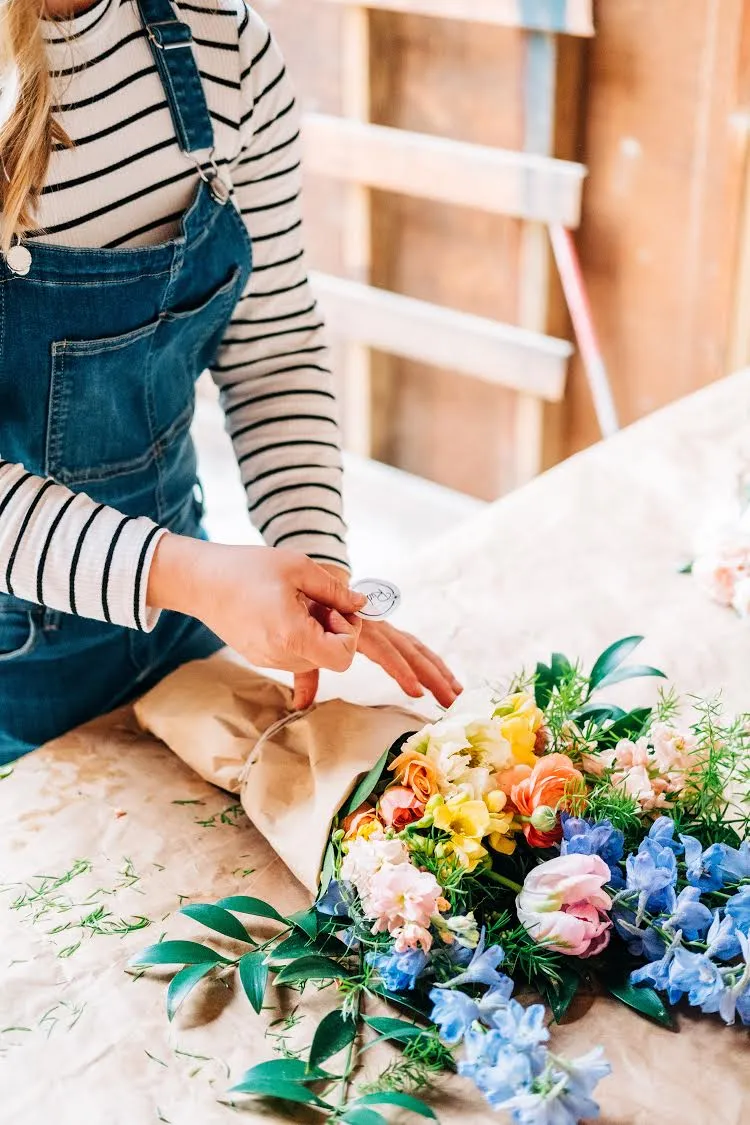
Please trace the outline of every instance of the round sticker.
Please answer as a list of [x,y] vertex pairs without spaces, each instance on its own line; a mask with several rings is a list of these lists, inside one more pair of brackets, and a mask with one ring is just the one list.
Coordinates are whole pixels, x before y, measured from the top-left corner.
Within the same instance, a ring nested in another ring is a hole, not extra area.
[[374,620],[382,620],[391,615],[400,603],[401,597],[399,589],[392,583],[381,579],[367,578],[355,582],[351,587],[354,591],[367,597],[367,604],[357,615],[363,619]]

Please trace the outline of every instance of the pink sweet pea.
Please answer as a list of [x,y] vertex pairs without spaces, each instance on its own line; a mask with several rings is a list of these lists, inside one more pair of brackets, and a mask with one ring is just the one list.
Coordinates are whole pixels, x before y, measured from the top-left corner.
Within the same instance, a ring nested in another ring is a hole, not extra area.
[[528,874],[516,901],[519,920],[535,941],[557,952],[579,957],[588,957],[600,952],[609,942],[611,922],[607,914],[613,902],[603,888],[610,878],[610,870],[598,855],[568,854],[539,865]]
[[383,793],[379,802],[378,809],[380,816],[386,825],[400,831],[408,824],[420,818],[424,812],[424,805],[410,788],[396,785],[392,786]]

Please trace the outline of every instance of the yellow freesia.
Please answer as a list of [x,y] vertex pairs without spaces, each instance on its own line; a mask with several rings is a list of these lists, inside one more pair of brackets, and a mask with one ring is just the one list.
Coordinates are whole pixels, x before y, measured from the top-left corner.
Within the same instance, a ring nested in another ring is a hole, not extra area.
[[516,763],[527,764],[533,768],[537,761],[534,751],[538,733],[544,721],[544,714],[537,706],[533,696],[527,692],[519,692],[508,696],[496,707],[494,715],[501,720],[501,729],[503,736],[509,741]]
[[469,837],[479,840],[490,830],[491,815],[484,801],[467,799],[465,795],[461,794],[450,798],[434,811],[434,827],[454,835]]
[[479,842],[475,837],[455,834],[445,846],[445,856],[453,856],[468,873],[474,871],[479,864],[489,853]]

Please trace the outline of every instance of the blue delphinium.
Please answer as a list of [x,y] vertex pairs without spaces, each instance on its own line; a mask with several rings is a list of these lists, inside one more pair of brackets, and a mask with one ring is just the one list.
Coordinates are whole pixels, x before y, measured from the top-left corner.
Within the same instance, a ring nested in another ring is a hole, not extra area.
[[667,911],[668,916],[663,924],[665,929],[673,933],[679,931],[687,941],[696,941],[704,937],[713,921],[712,911],[700,901],[700,889],[694,886],[687,886],[676,897],[674,903]]
[[733,960],[741,954],[741,948],[734,919],[729,915],[724,914],[717,909],[706,937],[706,955],[723,962]]
[[596,1048],[584,1056],[571,1061],[550,1057],[543,1073],[537,1077],[530,1089],[517,1093],[513,1098],[497,1106],[509,1112],[512,1120],[517,1125],[575,1125],[583,1119],[591,1120],[599,1117],[599,1107],[592,1095],[597,1083],[612,1071],[604,1056],[601,1048]]
[[721,870],[725,883],[738,882],[743,879],[750,878],[750,841],[744,840],[738,850],[722,844],[714,845],[721,852]]
[[636,957],[641,957],[653,961],[661,957],[665,949],[665,943],[659,932],[647,923],[637,924],[635,910],[621,902],[615,902],[611,914],[615,929],[618,934],[625,942],[629,952]]
[[687,994],[690,1005],[701,1007],[705,1011],[717,1011],[725,989],[724,981],[718,965],[703,953],[691,952],[683,947],[676,950],[669,971],[669,986],[668,991],[670,1002],[675,1003],[683,994]]
[[483,984],[488,986],[503,985],[508,978],[498,971],[498,967],[504,960],[505,955],[503,950],[498,944],[485,949],[485,931],[481,930],[479,941],[468,964],[462,973],[450,980],[447,985],[452,988],[465,984]]
[[681,945],[681,935],[677,934],[665,950],[662,956],[645,965],[641,966],[630,974],[630,981],[634,984],[648,984],[660,991],[667,991],[669,984],[669,971],[676,951]]
[[661,914],[670,904],[673,898],[672,893],[677,877],[677,864],[674,852],[671,847],[665,846],[655,838],[649,836],[642,841],[637,852],[628,856],[626,862],[626,890],[638,893],[637,910],[637,924],[641,921],[644,912],[648,910],[653,915]]
[[725,907],[726,914],[734,921],[737,930],[747,936],[750,935],[750,885],[744,885],[737,893],[730,898]]
[[669,848],[678,857],[682,855],[683,849],[683,844],[674,839],[675,824],[670,818],[662,816],[656,819],[649,830],[648,838],[663,847]]
[[713,891],[718,890],[722,887],[724,880],[722,869],[723,854],[720,845],[713,845],[704,851],[700,841],[687,835],[681,835],[680,838],[684,846],[685,854],[686,875],[689,883],[702,891]]
[[442,1040],[453,1047],[463,1040],[463,1055],[456,1066],[460,1075],[472,1079],[493,1109],[505,1110],[516,1125],[576,1125],[583,1118],[596,1118],[600,1109],[591,1096],[596,1083],[611,1071],[599,1049],[578,1060],[561,1059],[550,1053],[544,1045],[550,1036],[544,1022],[545,1011],[541,1005],[523,1006],[511,998],[513,985],[509,978],[504,978],[477,1001],[456,989],[433,988],[430,995],[434,1005],[432,1019],[438,1025]]
[[423,974],[429,963],[429,956],[419,949],[398,953],[381,954],[373,952],[367,954],[367,960],[377,971],[386,989],[391,992],[403,992],[415,989],[417,981]]
[[561,854],[573,854],[598,855],[610,868],[610,884],[616,889],[624,885],[624,879],[619,864],[624,852],[624,836],[621,830],[615,829],[609,820],[594,822],[583,818],[571,816],[563,811],[561,818],[563,837],[561,844]]
[[321,913],[331,916],[344,918],[348,917],[351,904],[357,895],[352,884],[336,880],[331,880],[326,889],[315,904],[316,909]]

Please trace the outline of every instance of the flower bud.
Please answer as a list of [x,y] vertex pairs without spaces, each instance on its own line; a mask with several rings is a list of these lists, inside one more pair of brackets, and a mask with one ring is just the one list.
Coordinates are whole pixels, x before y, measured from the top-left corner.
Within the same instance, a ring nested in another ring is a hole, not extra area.
[[507,796],[502,790],[496,789],[488,793],[485,798],[485,802],[490,812],[494,814],[501,812],[504,808],[507,802]]
[[550,806],[544,805],[539,805],[533,812],[530,819],[531,824],[537,831],[544,832],[549,832],[553,831],[557,823],[557,813]]
[[433,815],[438,808],[444,804],[444,799],[442,795],[438,794],[434,794],[427,802],[425,808],[425,816]]

